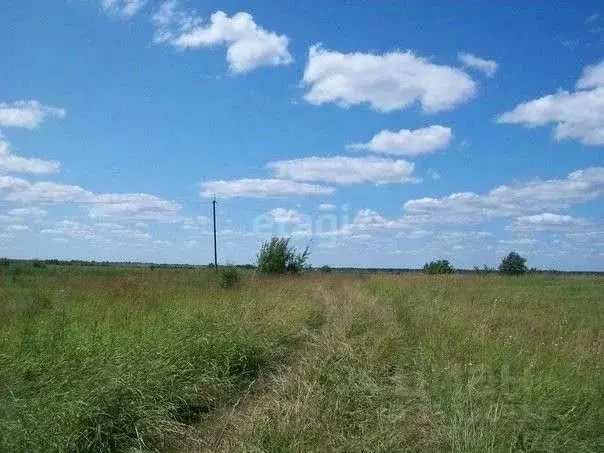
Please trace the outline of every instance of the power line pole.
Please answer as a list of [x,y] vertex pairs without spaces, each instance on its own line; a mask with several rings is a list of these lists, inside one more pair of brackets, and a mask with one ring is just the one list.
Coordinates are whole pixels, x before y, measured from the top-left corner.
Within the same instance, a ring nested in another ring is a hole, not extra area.
[[216,272],[218,270],[217,253],[217,245],[216,224],[216,201],[215,196],[212,202],[213,208],[213,222],[214,244],[214,264]]

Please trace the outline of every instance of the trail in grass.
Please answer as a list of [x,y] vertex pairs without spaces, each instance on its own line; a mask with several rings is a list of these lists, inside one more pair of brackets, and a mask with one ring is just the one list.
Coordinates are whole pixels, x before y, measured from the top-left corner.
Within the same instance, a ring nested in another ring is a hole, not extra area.
[[391,308],[361,289],[362,282],[357,279],[324,279],[313,291],[318,323],[278,372],[264,376],[233,405],[222,408],[215,412],[211,421],[191,430],[186,445],[178,445],[177,450],[194,451],[387,451],[400,450],[401,446],[429,449],[434,439],[431,415],[427,411],[423,396],[407,374],[404,357],[408,348],[398,328]]

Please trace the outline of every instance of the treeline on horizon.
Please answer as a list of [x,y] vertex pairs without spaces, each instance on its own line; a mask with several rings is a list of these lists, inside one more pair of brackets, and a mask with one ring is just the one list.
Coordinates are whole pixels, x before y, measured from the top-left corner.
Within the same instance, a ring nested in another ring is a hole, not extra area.
[[[35,268],[42,268],[48,266],[85,266],[108,267],[130,267],[156,269],[195,269],[214,268],[214,263],[202,265],[124,261],[67,260],[53,259],[22,259],[0,258],[0,266],[7,266],[11,264],[31,266]],[[315,267],[308,267],[309,271],[336,272],[389,273],[394,274],[423,273],[422,268],[384,268],[362,267],[335,267],[323,265]],[[604,271],[580,271],[549,269],[531,269],[529,274],[578,275],[604,275]],[[485,275],[499,273],[493,268],[482,267],[484,268],[475,267],[474,269],[454,269],[454,274],[476,274]],[[234,264],[231,266],[244,270],[254,270],[258,267],[253,264]]]

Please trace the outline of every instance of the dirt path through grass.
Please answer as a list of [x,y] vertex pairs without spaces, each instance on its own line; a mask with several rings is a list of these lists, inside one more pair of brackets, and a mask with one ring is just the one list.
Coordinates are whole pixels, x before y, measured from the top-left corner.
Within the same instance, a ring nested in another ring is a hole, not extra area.
[[324,279],[313,291],[318,323],[290,359],[278,372],[262,378],[232,406],[218,409],[210,423],[192,430],[190,437],[193,441],[177,447],[182,451],[399,451],[401,446],[429,448],[434,438],[430,415],[417,388],[413,388],[403,366],[406,347],[391,308],[361,289],[362,281],[358,279]]

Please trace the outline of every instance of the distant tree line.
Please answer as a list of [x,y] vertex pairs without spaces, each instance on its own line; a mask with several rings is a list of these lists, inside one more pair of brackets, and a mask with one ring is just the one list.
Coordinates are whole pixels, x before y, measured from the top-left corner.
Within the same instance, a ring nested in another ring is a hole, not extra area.
[[[474,272],[481,275],[486,275],[498,272],[504,275],[522,275],[528,272],[536,272],[535,268],[528,269],[526,265],[526,259],[516,252],[513,251],[504,257],[499,265],[498,269],[492,268],[485,265],[483,268],[475,267]],[[429,274],[450,274],[456,272],[447,259],[440,259],[442,260],[432,261],[425,264],[423,268],[423,272]]]
[[[263,273],[298,273],[302,271],[312,269],[308,262],[310,254],[308,246],[302,251],[298,251],[291,243],[289,238],[275,237],[263,245],[259,253],[255,264],[249,264],[229,265],[230,268],[245,270],[257,270]],[[498,268],[486,266],[480,267],[476,266],[473,270],[455,269],[447,259],[441,259],[428,262],[423,266],[422,271],[428,274],[438,275],[456,273],[473,273],[481,275],[486,275],[498,273],[505,275],[522,275],[526,273],[571,274],[587,274],[600,275],[602,272],[574,272],[554,270],[543,270],[539,271],[534,267],[529,269],[526,265],[526,259],[516,252],[511,252],[502,259]],[[45,259],[26,260],[12,259],[0,257],[0,268],[15,264],[31,265],[36,268],[41,268],[48,265],[67,266],[141,267],[147,267],[152,270],[157,269],[192,269],[208,267],[214,267],[214,263],[210,263],[206,266],[202,265],[176,264],[163,264],[132,262],[119,262],[101,261]],[[332,268],[326,264],[313,270],[325,273],[334,271],[343,272],[365,272],[410,273],[417,272],[417,269],[407,268],[364,268],[342,267]],[[226,278],[233,280],[232,276]],[[228,272],[233,273],[232,269]]]

